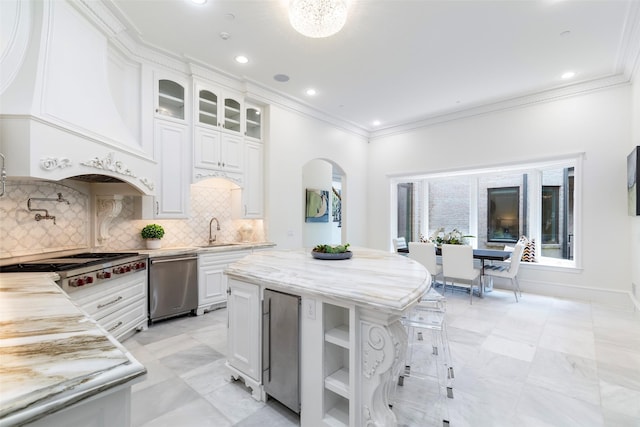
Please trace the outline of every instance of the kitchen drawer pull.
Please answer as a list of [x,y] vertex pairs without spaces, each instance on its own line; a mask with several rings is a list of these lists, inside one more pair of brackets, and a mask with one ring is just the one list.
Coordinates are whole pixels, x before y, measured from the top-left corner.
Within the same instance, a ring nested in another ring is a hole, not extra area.
[[103,308],[112,304],[116,303],[124,298],[121,296],[120,296],[116,298],[116,299],[104,304],[100,304],[96,307],[99,309]]
[[108,329],[108,332],[112,332],[113,331],[122,325],[123,323],[124,322],[120,321],[119,322],[115,324],[115,325]]
[[152,259],[150,260],[151,264],[156,264],[181,261],[197,260],[197,254],[196,256],[192,256],[176,258],[158,259]]

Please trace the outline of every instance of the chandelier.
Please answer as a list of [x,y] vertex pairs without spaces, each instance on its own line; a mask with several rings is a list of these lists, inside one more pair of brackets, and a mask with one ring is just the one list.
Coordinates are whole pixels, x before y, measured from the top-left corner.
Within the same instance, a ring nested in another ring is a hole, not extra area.
[[346,22],[347,14],[347,0],[291,0],[289,4],[289,16],[290,22],[294,29],[305,36],[313,38],[319,38],[328,37],[340,31]]

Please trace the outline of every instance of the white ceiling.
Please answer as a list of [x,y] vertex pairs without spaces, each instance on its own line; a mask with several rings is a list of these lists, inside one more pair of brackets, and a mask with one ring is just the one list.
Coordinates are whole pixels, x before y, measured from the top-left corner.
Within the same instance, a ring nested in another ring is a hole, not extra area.
[[[318,111],[366,130],[372,131],[553,89],[626,75],[626,80],[639,57],[640,0],[502,0],[498,1],[412,0],[351,0],[348,21],[341,32],[326,39],[309,39],[294,31],[288,21],[287,0],[210,0],[200,7],[187,0],[110,0],[109,5],[128,25],[133,36],[148,44],[182,57],[189,58],[299,101]],[[576,71],[575,79],[566,82],[559,77],[568,70]],[[240,54],[247,56],[250,62],[244,66],[235,62],[234,57]],[[287,74],[291,79],[284,84],[273,80],[275,74]],[[311,86],[318,91],[313,99],[303,93]],[[226,31],[230,37],[225,41],[218,35]],[[382,122],[378,127],[371,125],[374,120]]]

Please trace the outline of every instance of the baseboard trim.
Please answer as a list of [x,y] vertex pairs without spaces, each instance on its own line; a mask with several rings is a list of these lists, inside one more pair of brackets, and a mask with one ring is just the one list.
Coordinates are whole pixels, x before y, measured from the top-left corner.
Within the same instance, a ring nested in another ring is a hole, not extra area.
[[[623,291],[599,288],[594,288],[572,285],[546,282],[528,281],[520,279],[520,286],[523,293],[529,293],[590,302],[602,305],[618,307],[628,310],[640,310],[640,303],[629,291]],[[503,281],[494,277],[494,287],[499,289],[508,290],[512,289],[509,281]]]

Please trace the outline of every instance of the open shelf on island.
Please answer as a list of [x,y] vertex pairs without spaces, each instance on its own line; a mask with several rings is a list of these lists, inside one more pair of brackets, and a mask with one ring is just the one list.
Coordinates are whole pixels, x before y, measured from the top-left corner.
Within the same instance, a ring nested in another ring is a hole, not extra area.
[[325,378],[325,388],[347,399],[351,398],[350,397],[349,378],[349,370],[343,367]]

